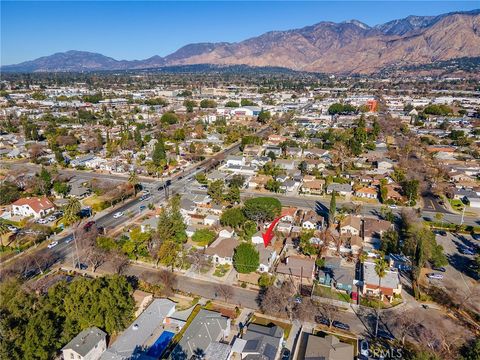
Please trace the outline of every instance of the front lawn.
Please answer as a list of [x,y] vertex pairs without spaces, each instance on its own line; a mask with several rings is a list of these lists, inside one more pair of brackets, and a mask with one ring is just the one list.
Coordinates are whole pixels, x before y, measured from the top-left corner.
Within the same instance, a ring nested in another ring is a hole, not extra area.
[[222,277],[226,275],[230,269],[230,266],[226,264],[222,265],[217,265],[215,270],[213,274],[214,276],[218,277]]
[[313,295],[320,297],[328,298],[331,299],[338,300],[350,303],[352,300],[348,294],[341,292],[335,291],[328,287],[316,284],[314,288]]
[[293,324],[289,323],[283,322],[279,320],[274,320],[267,318],[261,316],[257,314],[254,314],[251,319],[251,322],[257,324],[265,326],[267,326],[272,323],[280,327],[284,330],[284,339],[287,340]]

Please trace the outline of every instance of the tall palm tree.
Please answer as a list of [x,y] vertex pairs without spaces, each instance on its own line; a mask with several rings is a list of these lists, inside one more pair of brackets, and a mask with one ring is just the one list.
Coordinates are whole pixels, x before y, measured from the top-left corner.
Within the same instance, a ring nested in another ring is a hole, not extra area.
[[0,221],[0,241],[2,246],[3,244],[3,235],[4,235],[10,231],[8,228],[8,224],[4,221],[1,218]]
[[81,205],[77,198],[70,198],[67,204],[64,209],[64,214],[63,216],[64,224],[71,224],[73,228],[73,238],[75,246],[76,257],[77,258],[73,257],[73,266],[75,269],[75,263],[79,261],[78,246],[76,237],[76,233],[80,219],[79,214],[81,210]]
[[134,193],[134,197],[136,196],[136,192],[139,181],[137,173],[134,171],[132,171],[128,179],[128,183],[133,186]]
[[[383,257],[376,259],[375,264],[375,271],[379,279],[379,286],[380,300],[382,299],[381,286],[381,279],[386,276],[386,273],[389,268],[389,263]],[[377,316],[375,332],[375,336],[377,336],[378,330],[379,318],[379,314],[377,311]]]

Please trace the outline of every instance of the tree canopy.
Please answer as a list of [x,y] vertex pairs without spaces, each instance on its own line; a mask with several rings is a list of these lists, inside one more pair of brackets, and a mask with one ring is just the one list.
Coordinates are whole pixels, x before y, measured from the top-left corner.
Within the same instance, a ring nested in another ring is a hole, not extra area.
[[280,215],[282,206],[280,201],[278,199],[270,197],[258,197],[256,198],[252,198],[245,201],[244,213],[247,218],[253,221],[257,222],[262,221],[272,221],[276,217]]
[[250,273],[256,271],[259,265],[259,253],[253,245],[249,243],[242,243],[235,248],[233,259],[233,263],[236,270],[240,273]]

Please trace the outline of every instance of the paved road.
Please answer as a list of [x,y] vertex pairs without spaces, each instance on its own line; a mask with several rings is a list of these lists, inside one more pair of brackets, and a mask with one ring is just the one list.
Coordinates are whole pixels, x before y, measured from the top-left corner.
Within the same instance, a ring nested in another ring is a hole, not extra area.
[[[327,216],[330,202],[330,199],[315,198],[311,196],[292,196],[269,193],[259,194],[261,193],[244,190],[242,193],[242,198],[247,198],[259,196],[271,196],[280,200],[284,206],[288,206],[305,207],[314,209],[323,216]],[[380,215],[381,209],[384,205],[378,204],[362,204],[361,215],[372,215],[376,216]],[[443,213],[443,221],[446,223],[460,224],[461,220],[461,214]],[[464,216],[464,224],[478,226],[480,225],[480,218],[473,216]],[[435,220],[435,214],[438,212],[422,210],[422,217],[425,219]],[[352,202],[337,200],[337,208],[344,205],[348,206],[352,206]],[[398,216],[402,212],[400,207],[396,209],[392,209],[392,212]],[[199,192],[201,190],[195,190]]]

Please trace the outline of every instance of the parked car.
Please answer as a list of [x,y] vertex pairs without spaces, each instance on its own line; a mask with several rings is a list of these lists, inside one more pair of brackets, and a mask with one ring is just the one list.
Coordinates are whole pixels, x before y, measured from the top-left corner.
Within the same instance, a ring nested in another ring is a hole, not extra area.
[[436,279],[441,280],[443,279],[443,275],[442,274],[435,273],[431,273],[427,274],[427,276],[429,279]]
[[436,233],[442,236],[447,236],[447,235],[446,231],[441,230]]
[[67,244],[71,242],[73,239],[73,235],[69,235],[65,240],[64,242]]
[[113,218],[117,219],[115,218],[119,218],[123,216],[123,212],[118,212],[114,214],[113,217]]
[[36,222],[39,224],[46,224],[47,222],[47,220],[43,219],[38,219]]
[[392,209],[396,209],[399,207],[397,205],[393,204],[388,206],[390,207],[388,208]]
[[150,198],[151,196],[148,194],[144,194],[146,195],[142,195],[140,198],[140,201],[144,201]]
[[316,316],[315,319],[316,322],[323,325],[328,326],[330,326],[330,323],[328,319],[322,316]]
[[86,270],[88,269],[88,265],[86,264],[77,262],[75,265],[75,268],[82,270]]
[[346,330],[346,331],[350,330],[350,326],[348,324],[338,321],[333,321],[332,325],[337,328],[339,329]]
[[18,228],[12,225],[10,225],[7,227],[9,231],[13,232],[17,232],[18,230]]
[[54,241],[50,243],[47,247],[50,249],[58,245],[58,241]]
[[367,340],[366,339],[362,339],[360,343],[360,354],[367,357],[369,356],[369,345]]
[[53,222],[57,220],[58,219],[54,216],[52,215],[48,217],[45,219],[49,222]]
[[147,206],[143,205],[139,207],[139,211],[141,212],[145,210],[147,208],[145,207]]
[[91,226],[95,225],[95,221],[89,221],[84,225],[83,229],[88,232],[93,227]]
[[281,352],[281,360],[289,360],[290,358],[291,353],[289,349],[287,348],[283,348]]
[[472,251],[474,250],[468,247],[463,246],[459,248],[460,253],[461,253],[465,255],[475,255],[474,251]]
[[432,267],[432,270],[443,272],[446,272],[446,268],[444,267]]

